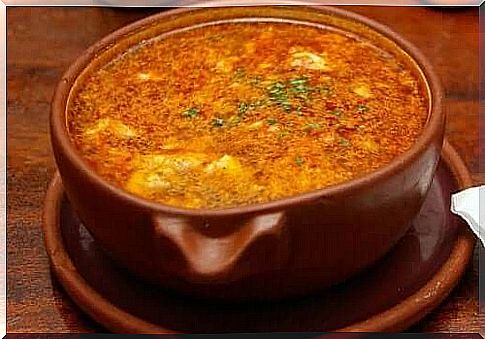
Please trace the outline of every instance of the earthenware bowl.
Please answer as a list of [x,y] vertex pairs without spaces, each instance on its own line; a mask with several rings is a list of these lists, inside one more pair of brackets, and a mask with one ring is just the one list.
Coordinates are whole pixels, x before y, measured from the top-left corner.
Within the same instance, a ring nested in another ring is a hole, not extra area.
[[[57,164],[67,196],[75,210],[98,244],[117,262],[133,273],[163,287],[195,296],[233,300],[281,298],[300,295],[341,282],[383,256],[406,232],[420,209],[432,181],[442,146],[445,119],[441,104],[443,91],[430,65],[418,50],[389,29],[375,22],[347,11],[328,7],[279,6],[271,7],[189,8],[166,11],[131,24],[109,35],[87,50],[67,71],[58,85],[52,104],[51,121],[51,140]],[[418,77],[430,107],[427,123],[421,135],[411,149],[397,157],[389,164],[363,177],[334,186],[271,202],[218,210],[177,208],[145,200],[130,194],[112,185],[96,174],[86,163],[70,141],[66,125],[66,110],[70,95],[82,80],[117,55],[143,40],[172,33],[177,30],[221,20],[225,21],[244,20],[268,21],[273,20],[337,28],[371,41],[394,55]]]

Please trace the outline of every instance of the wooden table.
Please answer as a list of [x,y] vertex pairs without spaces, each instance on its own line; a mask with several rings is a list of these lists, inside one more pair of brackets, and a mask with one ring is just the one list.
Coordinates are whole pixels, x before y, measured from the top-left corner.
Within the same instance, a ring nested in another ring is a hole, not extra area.
[[[55,169],[49,142],[48,129],[49,106],[54,88],[62,73],[83,50],[108,33],[132,21],[158,11],[153,9],[67,8],[11,8],[7,10],[8,27],[7,92],[8,155],[7,159],[8,181],[8,227],[7,231],[8,271],[8,293],[7,332],[102,332],[106,331],[85,316],[71,301],[51,274],[41,232],[41,217],[44,194]],[[352,7],[351,10],[364,14],[388,25],[418,46],[436,67],[446,90],[446,106],[448,111],[447,136],[463,157],[472,172],[476,183],[485,183],[485,173],[479,173],[478,112],[479,108],[478,95],[479,76],[478,53],[478,8],[454,10],[446,9],[375,7]],[[478,302],[478,254],[460,284],[446,301],[419,324],[409,330],[414,332],[433,331],[479,332],[485,317],[479,315]]]

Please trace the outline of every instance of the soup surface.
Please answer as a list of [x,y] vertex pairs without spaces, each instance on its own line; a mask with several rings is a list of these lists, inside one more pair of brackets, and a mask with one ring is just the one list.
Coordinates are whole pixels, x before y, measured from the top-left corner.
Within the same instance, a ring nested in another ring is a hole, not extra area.
[[386,164],[413,144],[425,124],[428,108],[417,79],[395,58],[372,45],[335,31],[308,26],[274,22],[258,23],[239,22],[214,25],[176,33],[163,39],[152,39],[130,50],[84,80],[70,99],[67,122],[72,140],[84,158],[99,175],[129,192],[157,202],[181,207],[200,208],[221,208],[269,201],[321,188],[361,176]]

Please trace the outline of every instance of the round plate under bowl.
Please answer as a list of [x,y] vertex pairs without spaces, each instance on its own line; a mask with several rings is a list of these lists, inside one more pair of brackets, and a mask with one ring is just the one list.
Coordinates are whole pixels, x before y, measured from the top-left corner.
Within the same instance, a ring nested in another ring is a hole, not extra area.
[[170,293],[155,286],[144,283],[113,263],[101,250],[76,216],[64,194],[62,184],[58,175],[53,179],[46,196],[43,227],[47,250],[53,269],[59,280],[73,300],[88,314],[111,331],[125,333],[205,333],[254,332],[301,332],[356,331],[367,332],[400,331],[418,321],[445,298],[456,284],[464,271],[473,251],[475,239],[464,223],[450,212],[450,194],[471,185],[471,180],[465,165],[452,147],[445,141],[440,163],[428,196],[422,209],[411,229],[397,245],[387,255],[371,268],[342,284],[301,299],[255,304],[225,304],[191,299]]

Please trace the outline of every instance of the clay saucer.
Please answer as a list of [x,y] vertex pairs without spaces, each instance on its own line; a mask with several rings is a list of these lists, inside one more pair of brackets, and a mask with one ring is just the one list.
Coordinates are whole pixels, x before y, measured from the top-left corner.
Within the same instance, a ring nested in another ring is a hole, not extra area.
[[449,212],[450,194],[471,185],[471,180],[465,165],[452,147],[445,142],[440,163],[427,199],[411,229],[392,251],[371,268],[342,284],[301,299],[255,304],[225,304],[192,299],[162,290],[137,279],[111,261],[98,246],[76,216],[65,196],[60,178],[56,175],[49,188],[45,202],[43,226],[47,251],[55,274],[67,292],[82,309],[98,322],[111,331],[126,333],[197,333],[260,332],[301,332],[356,331],[367,332],[400,331],[418,321],[441,302],[458,282],[471,256],[475,241],[473,236],[464,223]]

